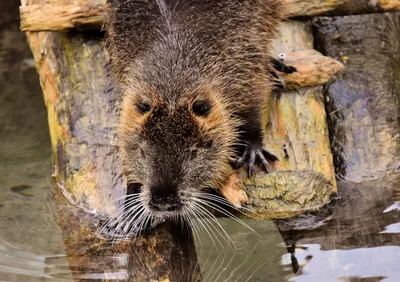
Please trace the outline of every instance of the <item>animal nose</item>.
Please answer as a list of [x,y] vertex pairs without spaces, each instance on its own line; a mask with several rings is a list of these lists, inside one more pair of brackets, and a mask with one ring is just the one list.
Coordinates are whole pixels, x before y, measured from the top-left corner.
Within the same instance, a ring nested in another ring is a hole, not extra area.
[[182,205],[179,199],[175,196],[170,195],[168,196],[163,196],[153,195],[151,199],[149,204],[151,209],[155,211],[175,211],[180,209]]
[[181,205],[179,204],[169,204],[157,203],[151,202],[153,203],[150,203],[151,208],[155,211],[176,211],[180,209]]

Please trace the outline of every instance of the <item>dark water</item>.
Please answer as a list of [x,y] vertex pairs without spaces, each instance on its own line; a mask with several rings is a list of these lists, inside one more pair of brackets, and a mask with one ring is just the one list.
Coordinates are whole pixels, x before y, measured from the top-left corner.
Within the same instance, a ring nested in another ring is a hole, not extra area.
[[[133,282],[145,268],[142,264],[143,248],[129,247],[129,251],[112,251],[110,245],[105,253],[86,253],[85,242],[80,242],[83,253],[71,247],[70,233],[61,231],[62,222],[65,214],[60,218],[55,205],[54,192],[51,182],[51,155],[45,108],[39,84],[29,49],[22,34],[18,30],[18,3],[6,3],[0,4],[0,196],[0,281],[72,281],[73,276],[81,281],[99,281],[107,278],[111,281],[130,277]],[[319,212],[302,216],[295,220],[279,221],[244,220],[256,232],[253,232],[231,219],[221,219],[220,223],[230,237],[222,236],[222,229],[211,227],[212,240],[207,232],[200,228],[194,234],[195,246],[182,244],[176,263],[184,266],[183,273],[192,260],[198,262],[201,270],[202,281],[350,281],[371,281],[400,282],[400,172],[373,181],[358,184],[342,182],[338,184],[341,198]],[[166,232],[162,247],[174,246],[173,236]],[[181,281],[189,280],[185,274],[180,273]],[[74,211],[80,219],[86,216]],[[199,226],[207,226],[207,222],[201,222]],[[179,237],[179,243],[183,242],[184,237]],[[73,228],[84,224],[78,222]]]

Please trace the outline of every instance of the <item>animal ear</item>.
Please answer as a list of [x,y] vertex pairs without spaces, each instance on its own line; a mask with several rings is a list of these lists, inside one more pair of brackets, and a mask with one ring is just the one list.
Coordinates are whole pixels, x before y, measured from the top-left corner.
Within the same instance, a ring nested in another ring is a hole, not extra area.
[[193,101],[191,105],[191,110],[196,116],[203,117],[207,117],[209,114],[211,110],[212,106],[211,102],[207,100],[197,99]]

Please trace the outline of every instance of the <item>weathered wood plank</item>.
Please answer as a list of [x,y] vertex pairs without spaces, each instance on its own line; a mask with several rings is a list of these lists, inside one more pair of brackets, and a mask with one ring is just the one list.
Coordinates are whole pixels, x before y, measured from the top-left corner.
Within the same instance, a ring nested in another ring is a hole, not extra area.
[[48,1],[38,1],[34,4],[27,5],[23,2],[20,8],[21,24],[21,29],[24,31],[47,31],[64,30],[77,28],[100,29],[103,22],[104,9],[102,0],[52,0]]
[[[104,0],[43,0],[39,3],[30,5],[23,3],[20,9],[21,19],[21,30],[26,31],[61,30],[76,28],[98,28],[102,25],[104,11],[103,4]],[[370,13],[386,11],[400,11],[400,0],[379,0],[375,1],[371,4],[371,0],[313,0],[309,1],[297,0],[282,0],[285,7],[285,18],[307,17],[327,14],[336,15],[351,14]]]
[[115,130],[117,123],[116,95],[111,91],[105,91],[111,82],[106,74],[104,55],[104,51],[101,45],[102,35],[98,33],[92,33],[85,35],[70,33],[41,32],[27,34],[29,44],[34,55],[48,113],[48,118],[53,154],[53,162],[58,181],[73,195],[74,201],[83,205],[88,209],[95,209],[101,214],[107,214],[111,212],[113,207],[106,204],[111,200],[122,196],[127,191],[123,179],[120,175],[121,167],[117,152]]

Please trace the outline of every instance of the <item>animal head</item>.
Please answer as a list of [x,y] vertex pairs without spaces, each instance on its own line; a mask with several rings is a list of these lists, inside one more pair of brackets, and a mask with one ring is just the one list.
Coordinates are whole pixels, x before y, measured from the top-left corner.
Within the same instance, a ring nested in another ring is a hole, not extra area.
[[155,217],[164,218],[184,214],[195,203],[196,195],[204,189],[214,188],[218,189],[226,182],[232,172],[229,161],[233,154],[233,147],[237,139],[237,122],[229,112],[217,87],[210,86],[204,87],[197,87],[193,90],[186,89],[183,93],[162,93],[158,90],[147,87],[132,87],[132,85],[144,85],[137,83],[127,84],[124,95],[119,134],[120,145],[122,152],[124,173],[127,178],[128,183],[135,183],[140,185],[138,203],[143,206],[143,210]]

